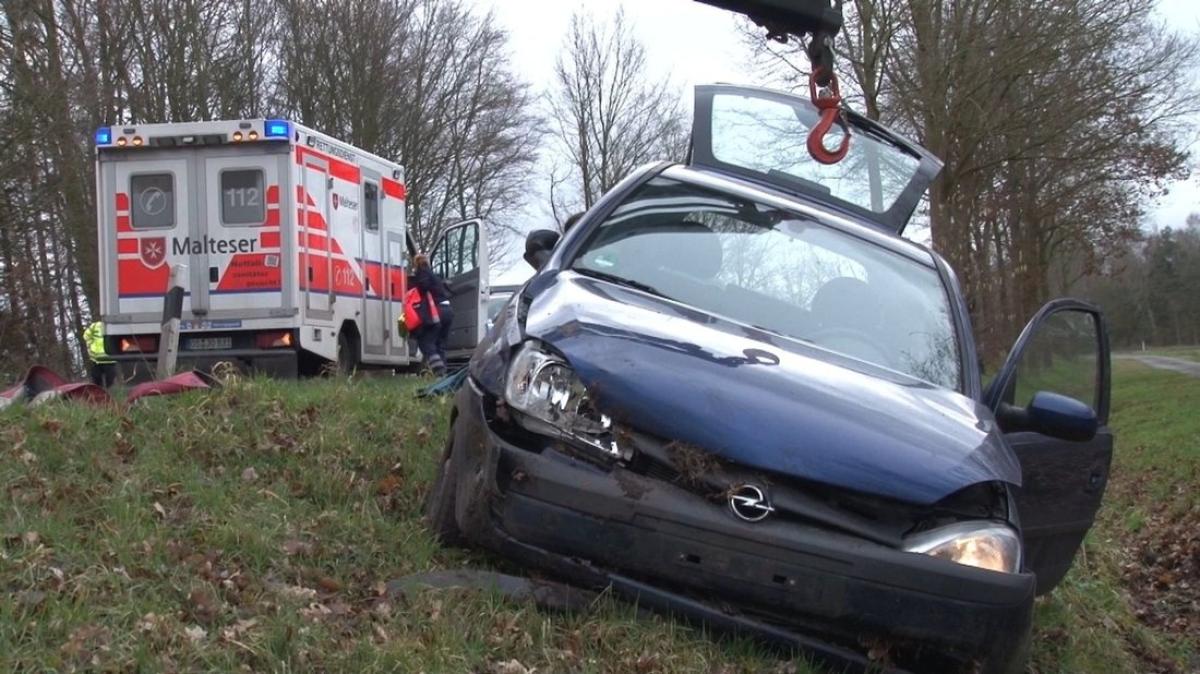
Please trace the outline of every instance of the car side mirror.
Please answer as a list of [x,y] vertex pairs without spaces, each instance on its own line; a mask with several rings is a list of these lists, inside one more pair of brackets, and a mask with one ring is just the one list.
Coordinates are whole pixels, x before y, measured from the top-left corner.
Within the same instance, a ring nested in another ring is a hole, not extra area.
[[997,422],[1007,431],[1033,431],[1055,438],[1079,442],[1091,440],[1096,434],[1099,426],[1096,412],[1090,405],[1070,397],[1046,391],[1040,391],[1035,394],[1028,406],[1023,407],[1002,403],[997,411]]
[[527,263],[536,270],[540,270],[548,261],[554,248],[557,244],[561,236],[558,232],[551,230],[534,230],[526,236],[524,259]]

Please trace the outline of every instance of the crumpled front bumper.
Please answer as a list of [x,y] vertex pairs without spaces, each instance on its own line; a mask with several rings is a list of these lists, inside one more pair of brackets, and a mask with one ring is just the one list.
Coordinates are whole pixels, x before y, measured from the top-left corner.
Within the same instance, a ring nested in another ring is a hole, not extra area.
[[736,519],[723,502],[718,503],[676,485],[616,467],[608,469],[578,459],[551,446],[518,448],[489,426],[479,391],[464,385],[456,401],[455,452],[462,452],[483,504],[476,513],[457,518],[469,538],[513,558],[587,584],[608,585],[647,604],[730,629],[753,631],[774,641],[788,643],[836,666],[864,667],[869,663],[862,653],[870,645],[888,644],[906,652],[934,653],[939,662],[965,663],[966,671],[1013,672],[1021,669],[1028,653],[1035,582],[1032,575],[994,573],[902,551],[826,529],[771,517],[754,524]]

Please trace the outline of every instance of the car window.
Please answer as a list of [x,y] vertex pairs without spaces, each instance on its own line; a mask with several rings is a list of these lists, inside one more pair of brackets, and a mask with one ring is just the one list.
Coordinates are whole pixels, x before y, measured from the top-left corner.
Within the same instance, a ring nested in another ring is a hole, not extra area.
[[1099,330],[1094,315],[1084,311],[1064,310],[1050,315],[1042,322],[1020,356],[1014,380],[1006,394],[1006,402],[1027,407],[1037,392],[1046,391],[1068,396],[1094,407],[1099,403],[1100,378],[1099,357],[1100,351]]
[[958,390],[961,379],[959,349],[946,289],[933,267],[793,213],[659,176],[642,187],[591,234],[570,266],[578,271],[638,285],[697,308],[915,376],[938,385]]
[[[845,158],[831,166],[813,161],[806,144],[811,129],[819,121],[816,108],[770,99],[727,94],[713,96],[712,109],[712,155],[718,161],[758,172],[786,185],[795,184],[878,214],[885,213],[894,205],[918,171],[920,159],[894,146],[866,135],[856,135]],[[835,126],[826,142],[832,147],[841,142],[844,132]]]

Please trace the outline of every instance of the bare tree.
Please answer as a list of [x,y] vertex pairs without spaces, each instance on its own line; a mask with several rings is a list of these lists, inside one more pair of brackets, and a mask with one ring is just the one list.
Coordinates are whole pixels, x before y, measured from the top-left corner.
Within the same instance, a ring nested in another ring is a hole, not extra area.
[[502,239],[517,227],[509,216],[518,211],[527,191],[525,183],[535,161],[540,132],[528,86],[513,73],[505,32],[497,28],[490,14],[480,14],[462,2],[427,0],[355,0],[346,3],[283,0],[278,106],[302,121],[380,155],[396,159],[405,165],[409,230],[420,247],[430,246],[439,229],[456,220],[483,217],[494,239]]
[[[1181,36],[1152,21],[1153,0],[1082,0],[1066,3],[1050,0],[854,0],[848,4],[847,31],[839,40],[845,78],[869,114],[912,135],[946,163],[931,190],[928,209],[934,246],[959,270],[973,305],[989,308],[975,320],[984,352],[994,356],[1006,346],[1024,321],[1049,294],[1056,259],[1076,259],[1076,276],[1093,272],[1107,251],[1136,235],[1138,222],[1166,180],[1183,175],[1186,156],[1180,149],[1180,124],[1200,107],[1192,76],[1200,55],[1195,38]],[[752,48],[761,61],[791,84],[807,83],[807,62],[795,46],[781,48],[756,37]]]
[[573,16],[562,54],[556,63],[554,84],[547,97],[555,146],[563,163],[551,173],[551,210],[559,224],[569,213],[590,208],[603,194],[637,166],[654,160],[683,158],[687,140],[680,101],[668,77],[659,78],[648,72],[646,52],[622,10],[606,26],[579,12]]

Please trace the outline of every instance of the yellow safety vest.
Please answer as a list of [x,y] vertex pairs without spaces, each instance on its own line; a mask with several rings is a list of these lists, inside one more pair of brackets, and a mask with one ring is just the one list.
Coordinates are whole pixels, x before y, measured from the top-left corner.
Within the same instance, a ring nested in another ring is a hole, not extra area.
[[86,328],[83,336],[88,352],[88,357],[95,363],[102,364],[115,362],[107,356],[104,345],[104,335],[103,324],[98,321],[92,323]]

